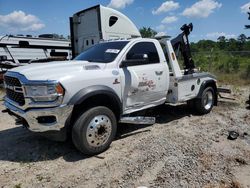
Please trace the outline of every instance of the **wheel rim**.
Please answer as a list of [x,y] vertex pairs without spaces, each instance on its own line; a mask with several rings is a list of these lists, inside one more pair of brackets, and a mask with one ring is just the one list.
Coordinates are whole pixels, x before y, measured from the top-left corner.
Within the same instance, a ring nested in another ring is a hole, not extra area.
[[105,115],[98,115],[100,116],[95,116],[90,122],[88,125],[86,135],[87,141],[90,146],[95,147],[99,147],[105,144],[108,140],[111,135],[112,129],[111,121],[109,117]]
[[212,90],[211,92],[210,90],[206,92],[203,97],[203,104],[205,109],[208,110],[212,107],[213,103],[213,95]]

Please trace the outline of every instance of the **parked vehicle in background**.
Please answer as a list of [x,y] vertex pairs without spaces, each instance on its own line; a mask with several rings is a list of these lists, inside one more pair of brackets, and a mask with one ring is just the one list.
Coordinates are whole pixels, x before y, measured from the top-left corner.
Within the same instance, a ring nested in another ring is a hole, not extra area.
[[140,33],[132,21],[128,17],[121,13],[115,10],[101,5],[99,5],[80,11],[74,14],[70,19],[71,42],[72,46],[72,54],[74,58],[83,51],[104,40],[105,41],[113,39],[124,39],[141,37]]
[[0,82],[2,81],[2,77],[5,72],[9,69],[14,67],[26,65],[31,63],[35,63],[38,59],[40,63],[41,62],[48,62],[54,60],[67,60],[71,59],[72,54],[71,53],[71,45],[69,40],[63,39],[54,38],[52,34],[46,34],[42,35],[39,35],[39,37],[33,37],[29,35],[27,36],[12,36],[8,35],[0,37]]
[[45,35],[39,35],[39,37],[25,36],[2,36],[0,39],[0,56],[7,56],[7,61],[9,61],[17,65],[27,64],[31,60],[40,59],[44,59],[53,56],[59,56],[55,53],[61,53],[61,56],[63,56],[67,59],[71,59],[71,45],[69,40],[53,38],[53,34],[47,34]]

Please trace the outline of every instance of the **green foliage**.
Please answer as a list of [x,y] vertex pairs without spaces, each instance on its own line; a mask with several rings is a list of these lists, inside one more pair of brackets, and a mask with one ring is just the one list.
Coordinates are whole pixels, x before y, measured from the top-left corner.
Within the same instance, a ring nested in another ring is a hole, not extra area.
[[152,38],[158,33],[149,27],[148,28],[144,27],[139,30],[141,34],[142,37],[145,38]]
[[248,77],[249,79],[250,75],[250,65],[248,65],[246,71],[246,77]]
[[217,42],[209,40],[201,40],[196,43],[191,43],[192,55],[197,68],[198,67],[202,69],[200,70],[212,72],[213,74],[217,75],[218,79],[224,82],[238,84],[250,84],[250,42],[244,34],[240,34],[237,40],[232,38],[227,40],[224,36],[218,38]]
[[21,188],[21,183],[17,184],[13,187],[16,188]]
[[243,79],[249,79],[250,77],[250,64],[248,65],[247,66],[245,70],[241,76]]
[[227,40],[226,40],[225,36],[221,36],[217,39],[218,43],[218,47],[221,49],[225,49]]
[[247,40],[247,38],[244,34],[240,34],[242,35],[239,35],[237,39],[239,42],[244,44]]
[[220,64],[219,70],[225,73],[237,73],[239,70],[240,64],[239,59],[240,58],[236,57],[233,56],[229,58],[225,58],[228,60],[224,60],[226,61],[221,63],[223,64]]

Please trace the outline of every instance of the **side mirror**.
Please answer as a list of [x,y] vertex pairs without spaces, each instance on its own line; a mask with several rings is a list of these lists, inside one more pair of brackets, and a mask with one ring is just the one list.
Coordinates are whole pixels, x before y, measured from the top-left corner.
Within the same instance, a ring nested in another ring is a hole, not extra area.
[[146,54],[135,54],[131,56],[128,54],[127,57],[128,61],[129,59],[138,60],[144,60],[148,59],[148,55]]
[[135,66],[140,65],[147,64],[148,62],[148,55],[146,54],[135,54],[131,55],[127,54],[127,56],[126,60],[122,61],[120,68],[121,67]]
[[0,56],[0,61],[7,61],[7,56],[3,55],[4,56]]

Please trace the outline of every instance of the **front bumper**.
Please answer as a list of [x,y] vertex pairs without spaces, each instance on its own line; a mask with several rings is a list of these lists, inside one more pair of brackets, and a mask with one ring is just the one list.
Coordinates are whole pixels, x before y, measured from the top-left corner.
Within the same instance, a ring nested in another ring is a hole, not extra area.
[[[57,107],[47,108],[33,108],[25,110],[20,109],[15,106],[9,102],[5,101],[4,104],[7,109],[16,116],[22,119],[24,119],[27,123],[27,128],[32,131],[35,132],[41,132],[39,133],[50,131],[60,131],[65,125],[67,119],[70,115],[73,109],[73,106],[69,105],[61,105]],[[39,118],[45,118],[48,117],[53,117],[55,121],[51,122],[39,122]]]

